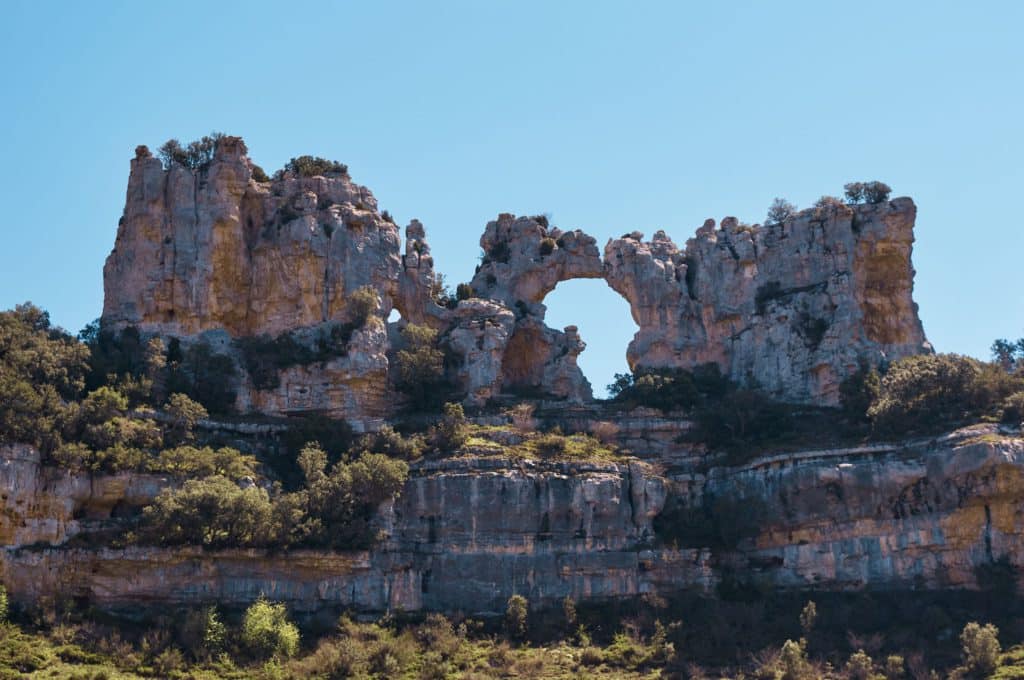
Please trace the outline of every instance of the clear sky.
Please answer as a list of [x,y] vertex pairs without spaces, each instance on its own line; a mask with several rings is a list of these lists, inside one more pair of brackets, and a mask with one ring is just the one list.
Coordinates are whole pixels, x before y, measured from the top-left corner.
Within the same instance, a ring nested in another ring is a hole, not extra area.
[[[805,207],[851,180],[881,179],[917,202],[916,296],[928,337],[938,350],[986,357],[993,338],[1024,335],[1024,296],[1020,291],[1024,237],[1019,205],[1024,179],[1024,2],[498,2],[21,2],[8,0],[0,8],[0,226],[0,309],[29,299],[49,310],[55,322],[75,331],[101,313],[103,261],[113,244],[134,146],[177,137],[185,141],[215,130],[244,136],[254,160],[271,173],[293,155],[316,154],[343,161],[403,226],[413,216],[424,221],[437,265],[452,284],[470,279],[479,254],[478,239],[486,222],[500,212],[549,213],[558,227],[583,229],[603,242],[624,232],[665,230],[681,245],[707,217],[760,221],[776,195]],[[599,392],[624,365],[625,346],[635,330],[625,302],[598,280],[562,283],[547,299],[550,326],[578,325],[589,346],[580,363]]]

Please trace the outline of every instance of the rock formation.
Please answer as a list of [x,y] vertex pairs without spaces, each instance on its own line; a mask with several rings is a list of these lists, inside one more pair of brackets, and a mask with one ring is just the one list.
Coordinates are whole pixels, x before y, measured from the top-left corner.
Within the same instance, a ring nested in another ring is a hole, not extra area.
[[208,165],[194,170],[173,163],[168,170],[142,146],[132,164],[125,209],[114,249],[105,265],[104,325],[111,327],[137,326],[142,332],[179,337],[186,343],[211,338],[240,368],[237,410],[276,414],[318,411],[365,424],[389,414],[401,398],[388,390],[394,333],[367,326],[334,356],[282,369],[270,388],[246,373],[245,359],[233,350],[232,339],[287,334],[310,341],[353,319],[350,294],[366,286],[377,292],[380,304],[373,316],[382,322],[397,307],[404,323],[429,324],[450,356],[448,377],[469,405],[480,406],[503,395],[547,397],[579,403],[592,399],[591,389],[576,362],[586,345],[574,326],[559,330],[546,327],[544,299],[561,280],[601,277],[628,301],[639,329],[626,354],[631,368],[688,368],[715,361],[732,380],[763,389],[786,401],[835,405],[840,382],[862,363],[873,365],[929,350],[912,298],[913,272],[910,259],[916,210],[909,198],[873,205],[829,205],[804,211],[777,224],[749,227],[727,217],[718,230],[710,219],[682,249],[660,231],[647,243],[638,232],[608,242],[603,259],[592,236],[549,226],[545,218],[502,214],[487,225],[480,241],[485,256],[468,288],[446,305],[422,224],[414,220],[406,227],[404,255],[400,251],[399,232],[366,188],[354,184],[344,172],[312,177],[283,171],[267,182],[255,182],[244,142],[226,136]]
[[382,292],[381,315],[391,311],[400,265],[398,228],[379,215],[375,199],[366,188],[353,184],[346,175],[299,177],[289,172],[267,184],[252,180],[252,166],[241,138],[222,138],[208,167],[193,170],[174,163],[167,170],[142,147],[131,165],[125,211],[119,225],[116,243],[104,269],[105,300],[103,320],[114,325],[135,325],[141,329],[185,337],[220,328],[235,336],[279,333],[332,320],[346,320],[346,297],[366,284]]
[[[378,522],[388,537],[370,552],[333,553],[300,550],[277,555],[255,550],[204,551],[199,548],[79,548],[65,542],[73,534],[99,529],[115,508],[142,504],[161,488],[158,477],[74,477],[63,472],[57,487],[23,449],[0,448],[0,486],[8,490],[3,506],[5,549],[0,552],[0,578],[18,601],[68,593],[104,607],[129,607],[159,602],[245,604],[264,594],[302,611],[345,607],[367,612],[439,610],[479,614],[500,614],[509,595],[520,593],[537,605],[555,603],[567,596],[582,600],[694,591],[711,593],[725,574],[748,576],[775,588],[851,589],[974,588],[981,568],[1007,557],[1013,565],[1024,561],[1024,523],[1018,510],[1024,462],[1024,439],[996,434],[992,425],[929,441],[826,451],[807,451],[762,458],[738,468],[683,468],[664,479],[648,464],[543,463],[481,458],[416,463],[398,502],[381,508]],[[754,528],[731,545],[713,545],[696,536],[658,537],[656,519],[671,503],[695,509],[711,497],[730,500],[717,513]],[[60,503],[45,499],[48,493],[73,489]]]
[[631,367],[689,367],[714,361],[734,380],[760,387],[787,401],[836,404],[839,383],[863,362],[871,366],[929,350],[912,296],[913,272],[910,259],[916,208],[909,198],[900,198],[884,204],[847,206],[839,204],[804,211],[780,223],[755,228],[739,224],[735,218],[726,218],[718,230],[710,219],[681,250],[661,230],[647,243],[637,234],[610,241],[604,250],[608,284],[629,301],[634,319],[640,327],[626,354]]

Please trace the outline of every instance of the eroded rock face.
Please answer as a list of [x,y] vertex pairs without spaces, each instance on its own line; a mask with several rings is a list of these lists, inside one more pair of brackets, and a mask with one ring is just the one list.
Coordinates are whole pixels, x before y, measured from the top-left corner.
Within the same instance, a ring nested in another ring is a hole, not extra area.
[[[1024,563],[1024,520],[1018,510],[1024,463],[1024,439],[999,434],[990,426],[926,442],[795,453],[762,458],[742,467],[683,471],[666,480],[645,464],[538,463],[500,459],[443,460],[416,464],[398,501],[381,507],[377,521],[387,537],[370,552],[339,553],[299,551],[282,555],[253,550],[202,551],[196,548],[79,549],[62,545],[23,551],[20,546],[41,539],[58,545],[74,532],[52,533],[46,522],[70,526],[71,507],[42,501],[52,487],[26,482],[12,459],[26,454],[4,449],[0,475],[9,491],[4,501],[6,547],[0,552],[0,578],[17,600],[70,592],[106,607],[172,602],[247,604],[263,594],[303,612],[339,606],[377,613],[393,609],[500,614],[508,597],[518,592],[534,603],[628,597],[649,593],[665,595],[684,590],[712,593],[724,572],[739,577],[755,574],[759,582],[779,588],[848,589],[977,588],[978,568],[1006,558],[1013,565]],[[672,498],[698,506],[708,495],[730,498],[737,520],[755,528],[732,545],[706,545],[684,539],[659,541],[654,522]],[[118,478],[92,479],[106,490],[83,502],[94,518],[108,517],[121,498],[155,495],[160,485],[115,483]],[[19,523],[38,528],[13,534],[9,528]],[[85,490],[84,478],[66,484]]]
[[223,329],[234,336],[273,334],[326,321],[348,319],[346,297],[361,286],[371,286],[382,293],[382,315],[389,313],[397,288],[400,265],[398,228],[379,215],[373,194],[343,175],[308,177],[284,176],[266,184],[255,183],[244,143],[238,138],[224,138],[208,168],[193,171],[178,164],[165,171],[158,159],[141,154],[132,161],[125,209],[114,248],[104,267],[104,321],[114,325],[134,325],[145,331],[186,337],[208,330]]
[[[450,354],[450,380],[461,388],[467,405],[480,406],[502,394],[555,397],[578,404],[592,399],[591,388],[576,363],[586,344],[573,326],[560,331],[546,326],[544,299],[562,280],[602,277],[628,301],[639,329],[626,354],[631,367],[689,367],[715,361],[732,380],[763,389],[786,401],[835,405],[840,382],[863,362],[873,365],[929,350],[913,301],[911,254],[916,208],[907,197],[876,205],[836,205],[804,211],[780,224],[749,227],[727,217],[719,230],[710,220],[681,249],[662,231],[646,242],[638,232],[607,243],[603,259],[592,236],[550,227],[545,218],[503,214],[487,224],[479,243],[486,254],[471,283],[472,297],[445,307],[423,225],[414,219],[407,227],[404,253],[400,253],[398,230],[368,191],[342,174],[302,178],[286,172],[265,183],[255,183],[242,139],[223,138],[209,166],[194,171],[175,164],[168,171],[143,148],[132,162],[125,211],[114,248],[105,266],[104,324],[185,338],[221,331],[231,337],[273,336],[352,320],[351,292],[368,285],[379,294],[378,319],[384,319],[397,306],[403,321],[431,326]],[[282,370],[278,388],[259,389],[243,376],[237,407],[275,414],[317,410],[362,422],[388,414],[389,344],[392,333],[365,333],[343,358]]]
[[26,445],[0,445],[0,494],[3,510],[0,514],[0,545],[13,547],[43,544],[59,545],[78,534],[96,528],[97,523],[119,512],[149,504],[159,491],[171,482],[167,476],[131,473],[91,477],[86,474],[76,474],[63,469],[43,466],[38,450]]
[[863,361],[871,365],[930,350],[912,299],[913,271],[910,260],[916,209],[911,199],[901,198],[887,203],[806,210],[780,224],[751,228],[727,217],[717,231],[709,220],[682,249],[660,231],[647,243],[637,234],[610,241],[605,248],[606,280],[630,302],[633,317],[640,328],[627,350],[631,367],[689,367],[714,361],[735,381],[755,385],[787,401],[837,404],[839,383]]
[[503,214],[488,223],[479,243],[486,256],[470,284],[476,295],[500,302],[516,314],[515,326],[504,349],[502,387],[507,393],[544,394],[574,402],[586,401],[592,398],[591,387],[575,361],[586,346],[573,326],[560,332],[544,325],[545,307],[541,301],[562,281],[580,278],[601,278],[603,267],[595,240],[579,230],[564,232],[556,228],[549,228],[543,217],[516,217],[510,214]]

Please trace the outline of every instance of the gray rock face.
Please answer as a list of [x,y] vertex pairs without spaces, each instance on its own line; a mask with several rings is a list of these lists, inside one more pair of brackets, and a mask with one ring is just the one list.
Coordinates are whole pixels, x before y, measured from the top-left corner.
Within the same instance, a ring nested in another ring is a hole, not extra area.
[[[276,556],[253,550],[205,551],[193,548],[76,549],[60,545],[24,551],[19,547],[42,539],[58,545],[74,532],[48,529],[71,522],[72,506],[42,503],[50,487],[23,481],[24,450],[3,449],[0,480],[9,491],[3,505],[8,528],[23,523],[32,530],[6,534],[5,547],[0,553],[0,577],[16,599],[27,600],[57,593],[73,593],[110,607],[167,602],[192,604],[212,600],[243,605],[264,594],[304,611],[342,606],[375,613],[393,609],[497,614],[511,594],[522,594],[534,603],[628,597],[685,590],[712,592],[724,569],[756,576],[774,587],[827,589],[976,588],[976,567],[1006,557],[1013,564],[1024,563],[1024,524],[1018,511],[1024,471],[1024,439],[1000,435],[990,426],[930,441],[763,457],[743,467],[681,472],[666,480],[647,465],[535,463],[502,459],[466,459],[417,463],[398,502],[381,507],[378,521],[387,537],[370,552],[328,553],[301,551]],[[754,530],[730,546],[709,546],[685,539],[658,541],[654,521],[668,504],[670,494],[685,505],[695,506],[709,495],[733,500],[734,521],[753,521]],[[87,503],[93,518],[108,516],[119,499],[157,493],[160,484],[124,484],[99,477],[92,482],[108,490]],[[84,489],[84,479],[69,484]]]
[[192,170],[176,164],[166,171],[157,159],[141,155],[132,161],[125,211],[119,225],[117,240],[104,269],[105,297],[103,319],[114,326],[135,325],[146,331],[187,337],[208,330],[222,329],[234,336],[272,334],[327,321],[348,319],[347,296],[366,284],[382,292],[382,314],[386,317],[392,306],[400,270],[398,229],[379,215],[373,194],[342,175],[326,177],[298,177],[288,174],[267,184],[255,183],[244,143],[238,138],[227,138],[219,144],[213,160],[206,169]]
[[[639,330],[626,351],[631,367],[690,367],[714,361],[732,380],[761,387],[782,400],[835,405],[840,382],[863,362],[873,365],[929,350],[912,298],[913,272],[910,260],[916,209],[907,197],[876,205],[836,205],[804,211],[779,224],[749,227],[727,217],[719,230],[710,220],[680,249],[661,231],[647,243],[638,232],[607,243],[603,259],[592,236],[547,226],[547,219],[504,214],[488,223],[479,242],[486,256],[470,284],[474,296],[451,309],[438,304],[437,275],[423,225],[414,219],[406,229],[405,252],[400,254],[398,228],[380,212],[372,194],[343,175],[300,177],[285,173],[266,183],[254,182],[245,144],[238,138],[224,138],[207,168],[192,170],[176,165],[167,170],[144,150],[132,162],[125,211],[114,248],[105,266],[104,324],[185,338],[222,331],[232,337],[281,334],[351,320],[350,293],[366,285],[378,292],[382,319],[396,306],[405,322],[432,326],[453,356],[451,381],[463,388],[467,404],[477,406],[502,394],[556,397],[574,404],[591,400],[591,389],[576,362],[586,345],[574,326],[561,331],[546,327],[544,299],[562,280],[600,277],[628,300]],[[345,359],[282,371],[280,389],[258,390],[243,378],[238,407],[275,415],[315,409],[361,422],[385,416],[396,399],[388,393],[388,333],[362,337]]]
[[758,386],[787,401],[837,404],[839,383],[862,362],[873,365],[929,350],[912,296],[913,272],[910,259],[916,208],[909,198],[900,198],[888,203],[805,210],[782,223],[755,228],[740,225],[734,218],[726,218],[718,231],[709,220],[681,250],[661,231],[646,243],[637,234],[608,242],[605,251],[606,280],[630,302],[633,318],[640,327],[626,354],[631,366],[688,368],[707,362],[718,363],[733,380]]

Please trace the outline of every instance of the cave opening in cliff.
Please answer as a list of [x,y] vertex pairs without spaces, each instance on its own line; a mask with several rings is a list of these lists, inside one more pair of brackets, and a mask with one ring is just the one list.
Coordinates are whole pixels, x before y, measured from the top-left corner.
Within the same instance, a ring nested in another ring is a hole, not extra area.
[[595,398],[607,398],[607,386],[612,383],[615,374],[629,371],[626,355],[628,345],[638,328],[633,320],[628,302],[601,279],[572,279],[558,284],[555,289],[544,298],[543,302],[547,309],[544,322],[550,327],[560,330],[567,326],[576,326],[580,337],[586,344],[586,349],[578,357],[578,364],[591,384]]

